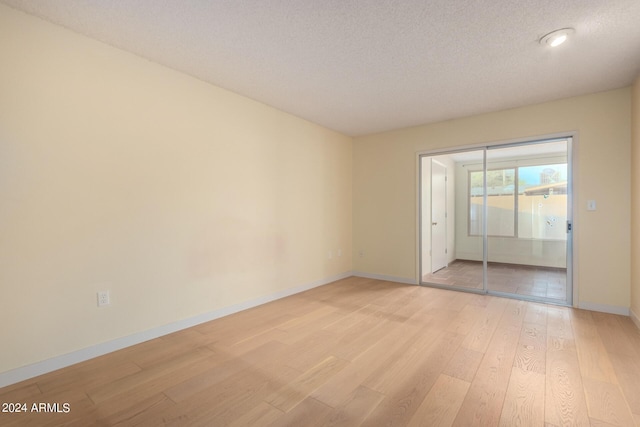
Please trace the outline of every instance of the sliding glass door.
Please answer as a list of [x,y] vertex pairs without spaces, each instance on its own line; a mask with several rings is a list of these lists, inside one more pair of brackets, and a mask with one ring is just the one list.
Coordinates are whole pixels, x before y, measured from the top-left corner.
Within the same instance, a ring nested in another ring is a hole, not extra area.
[[571,221],[571,138],[561,138],[552,140],[490,146],[479,149],[420,156],[420,214],[421,284],[563,304],[571,304],[571,237],[569,225]]

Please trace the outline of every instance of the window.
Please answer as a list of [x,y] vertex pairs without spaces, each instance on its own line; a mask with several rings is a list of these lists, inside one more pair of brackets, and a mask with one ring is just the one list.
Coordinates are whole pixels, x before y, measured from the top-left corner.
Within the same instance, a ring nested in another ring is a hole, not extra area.
[[[505,169],[487,170],[487,182],[488,214],[491,219],[487,224],[488,228],[487,233],[492,236],[515,236],[515,217],[514,213],[516,184],[516,168]],[[470,171],[470,235],[482,235],[484,189],[483,182],[483,171]]]
[[[519,166],[500,169],[487,170],[486,184],[487,206],[487,232],[489,236],[563,240],[566,239],[567,165],[565,163],[529,166]],[[483,171],[469,171],[469,235],[476,236],[482,235],[483,219],[483,198],[484,194]]]

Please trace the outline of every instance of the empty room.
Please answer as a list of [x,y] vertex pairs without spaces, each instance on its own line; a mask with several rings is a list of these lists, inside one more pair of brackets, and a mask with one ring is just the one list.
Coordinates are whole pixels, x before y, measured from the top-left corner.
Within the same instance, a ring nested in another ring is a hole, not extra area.
[[116,2],[0,0],[0,426],[566,426],[640,426],[640,160],[640,4],[637,0],[485,1],[156,1]]

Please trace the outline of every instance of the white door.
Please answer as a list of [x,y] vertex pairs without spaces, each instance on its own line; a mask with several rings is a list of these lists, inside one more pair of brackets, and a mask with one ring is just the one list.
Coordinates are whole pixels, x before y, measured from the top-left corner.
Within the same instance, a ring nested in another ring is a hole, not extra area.
[[432,258],[431,269],[433,273],[447,266],[447,227],[446,196],[447,170],[445,166],[432,158],[431,165],[431,260]]

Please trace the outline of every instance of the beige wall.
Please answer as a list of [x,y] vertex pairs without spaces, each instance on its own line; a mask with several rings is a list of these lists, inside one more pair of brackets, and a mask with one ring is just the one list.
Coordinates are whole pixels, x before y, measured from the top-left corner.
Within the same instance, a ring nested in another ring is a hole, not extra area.
[[[192,78],[0,5],[0,242],[0,373],[8,370],[211,311],[343,274],[351,270],[352,202],[352,139]],[[111,290],[112,306],[96,308],[96,290]]]
[[[390,276],[417,282],[417,236],[416,152],[504,141],[575,131],[578,167],[575,188],[576,264],[575,281],[578,291],[577,303],[585,307],[623,312],[629,309],[630,281],[629,231],[630,217],[630,88],[612,91],[427,125],[358,138],[354,140],[354,253],[363,255],[354,257],[354,270],[372,275]],[[591,199],[597,200],[598,211],[586,212],[586,202]]]
[[631,159],[632,169],[631,195],[632,200],[631,215],[632,220],[631,229],[631,240],[632,244],[631,251],[631,289],[631,302],[632,318],[640,328],[640,262],[637,261],[640,259],[640,74],[636,79],[632,89],[632,152]]

